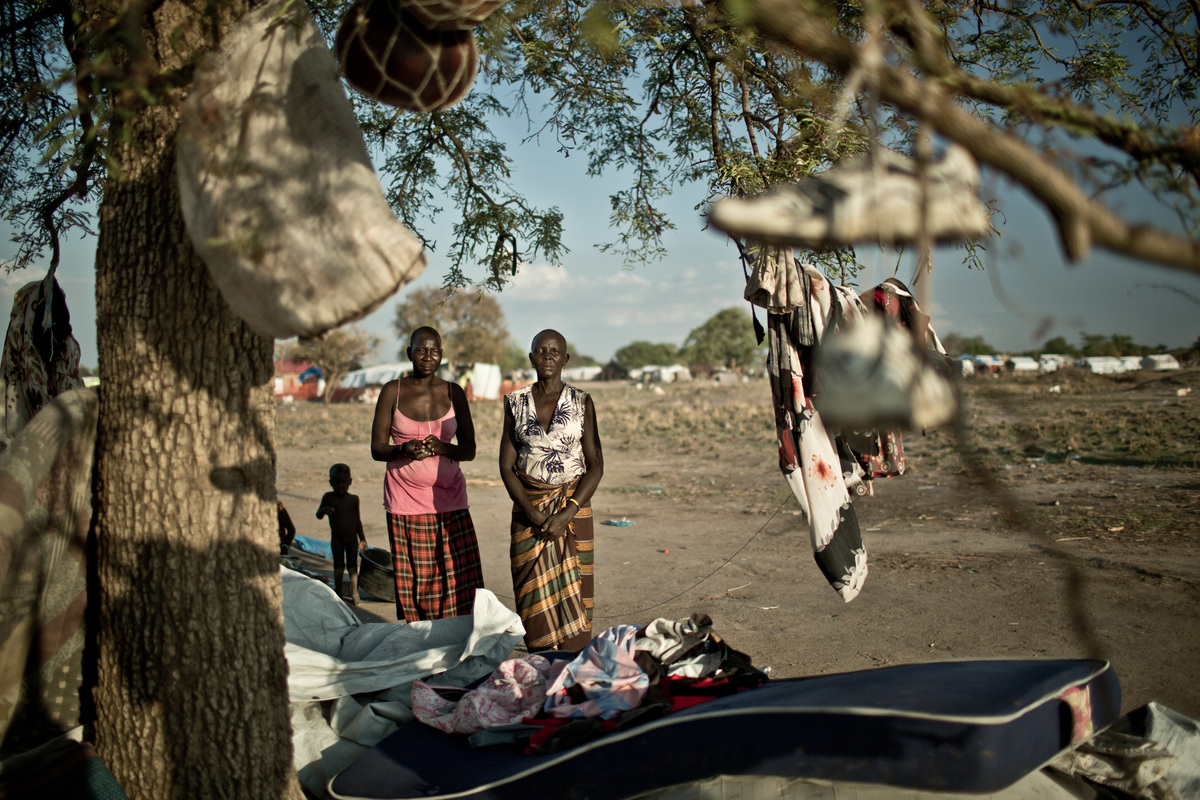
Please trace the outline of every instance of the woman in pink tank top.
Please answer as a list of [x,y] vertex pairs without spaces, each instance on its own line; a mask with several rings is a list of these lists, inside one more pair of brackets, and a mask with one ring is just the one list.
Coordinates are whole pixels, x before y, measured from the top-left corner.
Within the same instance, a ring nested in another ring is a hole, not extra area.
[[461,387],[437,377],[442,355],[440,335],[433,328],[421,327],[412,333],[407,353],[414,366],[412,375],[385,384],[378,399],[373,422],[371,449],[373,460],[385,462],[384,502],[395,571],[398,619],[409,621],[442,618],[472,613],[475,589],[483,587],[482,571],[475,532],[468,508],[465,478],[458,464],[475,458],[475,436],[467,399]]

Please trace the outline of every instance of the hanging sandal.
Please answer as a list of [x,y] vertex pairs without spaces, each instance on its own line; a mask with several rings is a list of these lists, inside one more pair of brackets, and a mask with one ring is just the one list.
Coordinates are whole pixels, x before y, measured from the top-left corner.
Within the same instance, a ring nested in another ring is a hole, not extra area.
[[[895,152],[885,150],[842,161],[830,169],[799,182],[779,185],[750,198],[724,198],[713,205],[708,216],[711,224],[730,235],[788,247],[822,248],[863,242],[900,243],[917,241],[922,215],[922,178],[915,162]],[[949,147],[942,161],[925,167],[927,233],[933,240],[944,241],[976,238],[989,232],[988,216],[978,197],[980,182],[978,168],[969,153],[958,145]]]

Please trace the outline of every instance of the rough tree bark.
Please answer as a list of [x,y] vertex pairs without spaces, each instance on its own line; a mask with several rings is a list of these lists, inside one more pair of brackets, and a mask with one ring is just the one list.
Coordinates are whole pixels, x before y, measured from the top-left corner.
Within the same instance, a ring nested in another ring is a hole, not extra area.
[[[274,501],[272,342],[252,332],[225,304],[186,237],[174,175],[174,139],[183,91],[173,91],[160,104],[140,108],[114,136],[116,169],[110,171],[101,208],[96,264],[99,365],[105,380],[101,395],[96,487],[99,603],[98,670],[95,692],[97,749],[131,798],[301,798],[292,767]],[[150,74],[178,67],[194,53],[210,48],[230,19],[245,12],[246,0],[222,3],[220,24],[202,18],[201,4],[171,1],[125,7],[139,9]],[[105,0],[84,0],[89,12],[104,13]]]

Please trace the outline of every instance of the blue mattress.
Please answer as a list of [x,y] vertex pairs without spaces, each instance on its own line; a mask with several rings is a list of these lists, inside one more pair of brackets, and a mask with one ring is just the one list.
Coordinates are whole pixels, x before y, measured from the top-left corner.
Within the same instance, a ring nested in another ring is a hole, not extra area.
[[924,663],[818,677],[773,681],[761,687],[705,703],[636,728],[608,735],[566,752],[529,757],[504,746],[472,750],[463,736],[447,734],[418,722],[406,724],[329,782],[328,796],[339,799],[462,798],[478,799],[581,798],[618,800],[658,788],[724,775],[780,775],[950,792],[983,793],[998,791],[1036,769],[1077,739],[1110,725],[1120,714],[1120,687],[1108,662],[1087,660],[990,660]]

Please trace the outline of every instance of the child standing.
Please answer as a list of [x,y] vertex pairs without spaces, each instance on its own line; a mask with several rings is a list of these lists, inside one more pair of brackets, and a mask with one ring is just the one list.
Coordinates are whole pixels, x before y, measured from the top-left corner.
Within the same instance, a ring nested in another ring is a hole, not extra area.
[[350,605],[358,605],[358,551],[365,550],[367,546],[359,512],[359,497],[348,492],[352,482],[351,471],[348,465],[339,463],[330,467],[330,484],[333,491],[325,493],[315,514],[318,519],[328,515],[330,528],[336,589],[339,597],[343,597],[343,570],[349,571],[350,579],[350,595],[347,599]]
[[282,501],[277,500],[277,514],[281,556],[285,556],[289,554],[290,546],[294,540],[296,535],[296,528],[289,514]]

